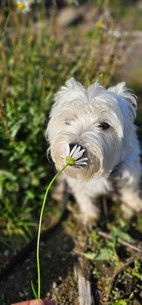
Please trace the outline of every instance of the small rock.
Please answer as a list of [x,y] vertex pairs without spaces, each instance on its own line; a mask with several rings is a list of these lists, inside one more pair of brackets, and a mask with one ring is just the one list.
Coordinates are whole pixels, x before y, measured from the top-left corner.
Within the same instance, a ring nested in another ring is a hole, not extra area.
[[10,255],[10,251],[9,250],[5,250],[4,252],[4,256],[7,257]]
[[22,292],[19,292],[19,296],[22,298],[26,295]]
[[8,280],[14,280],[15,278],[14,274],[11,274],[8,278]]
[[56,289],[57,287],[57,286],[56,282],[53,282],[53,289]]
[[46,295],[49,300],[51,296],[50,292],[49,291]]
[[51,259],[52,256],[51,253],[47,253],[46,256],[47,258]]
[[28,266],[27,265],[26,270],[30,270],[30,266]]

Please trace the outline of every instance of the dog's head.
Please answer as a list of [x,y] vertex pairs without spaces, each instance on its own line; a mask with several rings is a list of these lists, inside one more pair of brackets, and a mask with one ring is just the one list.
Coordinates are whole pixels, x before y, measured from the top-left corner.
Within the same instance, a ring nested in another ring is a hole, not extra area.
[[47,130],[47,134],[50,144],[50,149],[52,158],[56,166],[59,170],[64,166],[62,156],[65,151],[66,144],[69,144],[71,148],[76,144],[86,149],[83,156],[88,158],[87,164],[81,170],[75,167],[69,167],[66,169],[66,173],[74,177],[79,176],[83,179],[88,179],[95,175],[107,175],[117,165],[122,162],[128,150],[130,150],[135,129],[133,123],[136,113],[136,99],[135,97],[126,86],[125,83],[121,83],[106,90],[97,82],[86,89],[78,82],[71,78],[55,95],[55,102],[51,110],[50,119]]

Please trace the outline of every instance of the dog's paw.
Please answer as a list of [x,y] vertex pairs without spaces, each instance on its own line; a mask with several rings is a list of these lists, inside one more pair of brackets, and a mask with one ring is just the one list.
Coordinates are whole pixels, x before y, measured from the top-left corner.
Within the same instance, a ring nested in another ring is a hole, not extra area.
[[134,210],[132,211],[138,212],[142,211],[142,200],[139,196],[138,192],[137,192],[132,189],[128,188],[126,189],[122,189],[121,193],[121,197],[123,204],[127,206],[128,208]]
[[121,208],[123,212],[124,217],[128,219],[130,219],[136,211],[136,213],[137,213],[142,211],[142,199],[139,197],[138,193],[128,189],[126,193],[126,191],[122,193],[122,202],[123,202],[121,206]]
[[134,214],[134,211],[124,203],[121,205],[121,209],[123,216],[124,219],[127,220],[131,219]]

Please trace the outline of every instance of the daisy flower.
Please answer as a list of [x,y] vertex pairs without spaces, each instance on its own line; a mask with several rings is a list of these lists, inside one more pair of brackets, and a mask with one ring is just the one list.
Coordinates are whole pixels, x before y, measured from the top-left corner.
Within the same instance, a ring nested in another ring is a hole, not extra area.
[[30,7],[31,1],[29,0],[18,0],[16,1],[17,3],[17,7],[18,11],[23,11],[21,12],[25,13],[30,11]]
[[82,149],[81,146],[79,146],[75,145],[71,150],[70,152],[70,147],[67,143],[66,145],[65,154],[62,154],[62,155],[64,162],[65,166],[67,164],[71,166],[75,165],[80,168],[82,168],[82,165],[87,165],[87,162],[84,162],[88,160],[88,158],[81,158],[83,155],[85,151],[85,149]]
[[97,22],[96,26],[97,28],[106,29],[106,26],[102,23],[104,22],[101,21]]

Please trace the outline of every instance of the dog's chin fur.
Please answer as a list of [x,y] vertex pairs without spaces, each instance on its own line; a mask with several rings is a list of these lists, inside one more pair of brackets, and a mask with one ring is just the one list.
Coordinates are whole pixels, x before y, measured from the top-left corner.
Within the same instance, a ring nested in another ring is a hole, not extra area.
[[[127,209],[122,209],[128,212],[128,207],[137,211],[142,209],[141,199],[138,196],[138,188],[141,168],[140,165],[140,151],[135,129],[133,122],[136,115],[136,99],[135,95],[131,93],[124,83],[120,83],[116,86],[112,87],[107,90],[102,87],[97,82],[86,89],[82,85],[71,78],[59,91],[55,96],[55,102],[52,108],[49,122],[47,130],[47,134],[50,144],[50,153],[57,169],[60,170],[64,167],[64,157],[66,144],[71,145],[79,145],[86,150],[83,157],[88,157],[87,165],[83,165],[81,170],[78,166],[68,166],[64,172],[67,179],[79,204],[84,220],[87,221],[90,216],[98,217],[98,211],[95,205],[92,205],[92,199],[101,193],[107,193],[112,187],[110,180],[117,178],[119,191]],[[135,202],[134,204],[126,199],[126,190],[131,189],[130,193],[134,193],[132,197]],[[109,128],[102,128],[102,123],[107,123]],[[88,182],[84,186],[84,181]],[[111,174],[115,171],[115,175]]]

